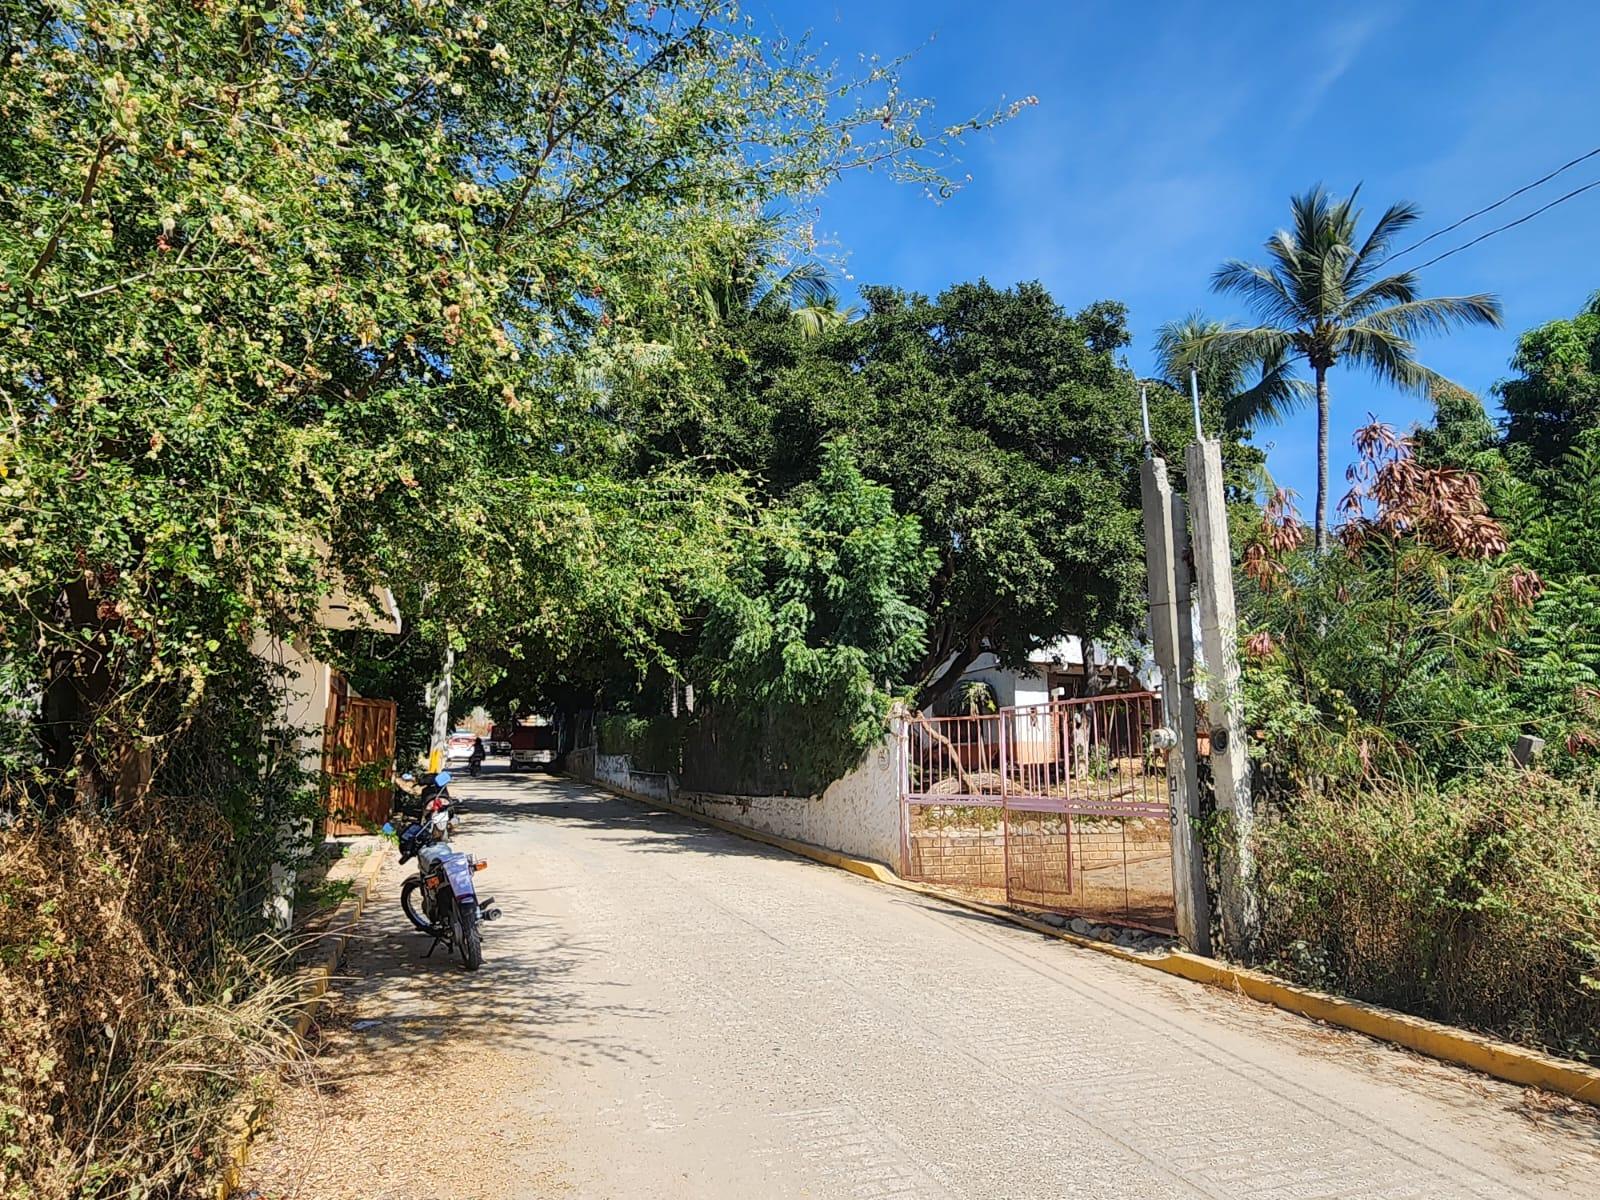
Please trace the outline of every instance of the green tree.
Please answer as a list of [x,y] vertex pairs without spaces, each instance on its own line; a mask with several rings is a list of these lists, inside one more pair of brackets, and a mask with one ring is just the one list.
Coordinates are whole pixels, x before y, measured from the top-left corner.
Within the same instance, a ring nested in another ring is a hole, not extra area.
[[620,639],[648,642],[654,620],[674,620],[672,552],[659,543],[643,574],[603,569],[617,550],[681,526],[723,535],[700,501],[732,494],[689,473],[645,483],[643,503],[614,498],[630,486],[605,457],[579,455],[596,427],[589,346],[612,319],[610,295],[644,263],[686,262],[734,215],[812,192],[845,168],[872,166],[940,190],[941,135],[919,133],[928,106],[900,90],[892,65],[872,62],[859,78],[839,77],[799,46],[767,44],[731,4],[603,6],[512,0],[481,12],[450,5],[300,3],[267,15],[248,5],[91,4],[69,11],[39,0],[0,4],[0,336],[0,380],[11,421],[0,433],[8,516],[3,545],[4,652],[23,678],[55,680],[67,702],[47,739],[54,788],[81,766],[87,792],[103,791],[128,745],[163,746],[257,632],[316,637],[316,601],[335,576],[393,585],[439,646],[512,623],[558,637],[578,613],[603,613]]
[[841,435],[857,450],[865,473],[891,487],[898,510],[915,516],[939,561],[922,604],[931,616],[928,643],[911,673],[919,706],[939,696],[984,652],[1011,666],[1068,633],[1091,639],[1118,636],[1137,627],[1141,578],[1135,467],[1140,452],[1138,402],[1133,380],[1114,358],[1127,339],[1122,306],[1104,302],[1070,316],[1036,283],[1003,290],[983,282],[953,286],[935,300],[886,288],[865,288],[865,315],[807,345],[793,366],[779,373],[771,394],[774,454],[769,473],[774,479],[803,478],[814,471],[818,446]]
[[908,598],[922,594],[936,561],[914,518],[896,513],[891,490],[864,477],[848,445],[837,440],[824,447],[819,477],[764,514],[760,531],[742,565],[705,597],[704,625],[689,670],[720,711],[722,728],[744,726],[744,741],[799,773],[804,785],[822,786],[853,766],[863,750],[882,735],[890,697],[889,681],[903,679],[924,650],[928,616]]
[[1414,338],[1468,324],[1499,325],[1500,303],[1491,295],[1424,298],[1414,271],[1381,272],[1395,238],[1418,220],[1421,211],[1408,202],[1393,204],[1383,212],[1363,238],[1358,231],[1362,213],[1355,206],[1356,194],[1338,200],[1319,186],[1291,199],[1291,226],[1266,241],[1267,264],[1232,260],[1223,264],[1212,277],[1213,289],[1243,297],[1262,323],[1252,327],[1203,330],[1173,359],[1181,371],[1210,357],[1226,363],[1239,353],[1268,370],[1287,361],[1302,362],[1312,375],[1317,413],[1317,482],[1314,525],[1317,550],[1328,548],[1328,503],[1329,371],[1342,361],[1362,367],[1383,382],[1409,389],[1424,389],[1440,378],[1415,358]]
[[1517,454],[1529,468],[1548,468],[1579,443],[1584,435],[1600,427],[1600,292],[1572,319],[1556,320],[1522,335],[1511,367],[1521,376],[1498,383],[1494,391],[1506,413],[1507,448],[1520,447]]

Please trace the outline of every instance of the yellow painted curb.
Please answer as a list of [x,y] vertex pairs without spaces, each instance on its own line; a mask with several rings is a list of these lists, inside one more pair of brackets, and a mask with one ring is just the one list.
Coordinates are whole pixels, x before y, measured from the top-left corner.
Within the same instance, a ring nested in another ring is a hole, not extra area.
[[1380,1006],[1303,988],[1259,971],[1234,966],[1182,950],[1158,955],[1140,953],[1073,933],[1001,906],[983,903],[902,878],[883,864],[756,830],[609,784],[576,780],[649,806],[873,880],[971,910],[1095,952],[1196,982],[1223,988],[1281,1009],[1347,1029],[1513,1083],[1539,1088],[1600,1106],[1600,1069]]
[[[305,1039],[317,1004],[327,991],[383,864],[386,846],[374,847],[358,876],[356,889],[335,910],[317,960],[306,971],[300,1006],[293,1025],[294,1037],[301,1042]],[[268,1106],[258,1099],[248,1104],[233,1118],[228,1147],[223,1154],[223,1168],[215,1192],[216,1200],[227,1200],[239,1187],[252,1142],[265,1123]]]

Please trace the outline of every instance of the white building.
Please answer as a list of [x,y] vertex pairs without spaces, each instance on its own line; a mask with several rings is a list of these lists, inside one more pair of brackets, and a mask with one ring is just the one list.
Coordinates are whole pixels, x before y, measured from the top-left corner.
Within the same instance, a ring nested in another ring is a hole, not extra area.
[[1081,696],[1097,691],[1124,691],[1136,688],[1155,690],[1157,677],[1153,659],[1147,654],[1136,669],[1123,659],[1115,658],[1103,647],[1091,644],[1099,687],[1091,689],[1081,639],[1067,637],[1029,654],[1026,666],[1019,668],[1001,668],[995,655],[987,652],[978,658],[930,712],[942,715],[966,711],[959,699],[965,686],[976,681],[989,685],[996,707],[1025,706]]

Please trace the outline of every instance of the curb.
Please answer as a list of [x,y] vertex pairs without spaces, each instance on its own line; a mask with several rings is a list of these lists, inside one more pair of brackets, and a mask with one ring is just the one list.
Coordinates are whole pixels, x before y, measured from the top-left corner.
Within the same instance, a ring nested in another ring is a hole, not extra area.
[[[299,1009],[292,1027],[295,1041],[305,1041],[317,1005],[326,992],[344,954],[345,948],[366,905],[384,861],[386,846],[376,846],[356,876],[354,891],[335,910],[317,960],[305,969]],[[240,1187],[242,1173],[253,1141],[265,1122],[268,1105],[257,1099],[249,1103],[233,1119],[227,1148],[223,1155],[223,1168],[215,1189],[215,1200],[227,1200]]]
[[1155,955],[1143,954],[1075,934],[1003,907],[968,899],[936,888],[904,879],[883,864],[749,828],[608,784],[571,779],[649,806],[879,882],[989,916],[1071,944],[1187,980],[1225,989],[1283,1010],[1346,1029],[1512,1083],[1536,1087],[1600,1107],[1600,1069],[1387,1008],[1297,986],[1267,974],[1184,951]]

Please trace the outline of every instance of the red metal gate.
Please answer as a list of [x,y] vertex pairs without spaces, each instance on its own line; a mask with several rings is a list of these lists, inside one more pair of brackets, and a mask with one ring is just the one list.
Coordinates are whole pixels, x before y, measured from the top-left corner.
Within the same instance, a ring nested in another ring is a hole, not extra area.
[[1159,699],[1146,691],[1004,708],[993,714],[910,719],[903,736],[902,864],[909,877],[1024,906],[1080,914],[1088,918],[1170,930],[1174,922],[1171,862],[1172,812],[1163,756],[1153,748],[1151,735],[1159,720]]

